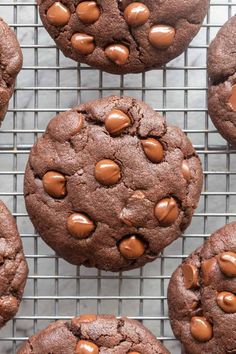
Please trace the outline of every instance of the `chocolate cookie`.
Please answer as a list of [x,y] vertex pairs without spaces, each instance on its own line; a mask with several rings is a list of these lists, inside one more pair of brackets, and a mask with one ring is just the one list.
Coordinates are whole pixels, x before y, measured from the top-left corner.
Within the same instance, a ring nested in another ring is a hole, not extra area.
[[16,77],[20,70],[22,66],[22,53],[18,42],[16,37],[14,33],[8,25],[0,18],[0,50],[1,54],[0,63],[0,124],[4,117],[7,110],[9,101],[13,93]]
[[14,218],[10,213],[6,206],[0,200],[0,280],[0,328],[17,313],[20,304],[28,273],[28,268],[23,251],[21,241]]
[[58,321],[50,325],[46,328],[33,336],[18,350],[17,354],[41,354],[45,353],[66,354],[131,354],[168,354],[169,352],[155,337],[152,333],[138,322],[124,317],[120,319],[110,315],[81,315],[80,317],[76,317],[69,321]]
[[60,114],[51,120],[44,134],[32,148],[25,174],[25,198],[27,210],[34,225],[45,241],[62,257],[73,264],[91,266],[106,270],[119,271],[139,267],[155,259],[164,248],[179,236],[189,224],[199,199],[202,185],[202,171],[199,159],[186,135],[178,127],[167,126],[165,120],[144,103],[128,97],[110,97],[83,104],[70,111]]
[[235,56],[236,48],[236,16],[234,16],[221,28],[216,37],[209,46],[208,63],[209,87],[208,98],[209,113],[214,124],[222,136],[232,145],[236,146],[236,54]]
[[60,1],[50,0],[38,0],[40,16],[45,27],[64,55],[79,62],[88,64],[96,68],[115,74],[136,73],[162,66],[182,53],[199,30],[209,5],[209,0],[190,0],[186,1],[172,0],[165,1],[149,0],[134,2],[130,0],[119,1],[115,0],[99,0],[95,1],[65,0]]
[[216,231],[202,247],[193,252],[173,274],[169,284],[168,295],[169,312],[172,328],[175,335],[182,343],[185,348],[187,354],[211,353],[218,354],[236,354],[236,221]]

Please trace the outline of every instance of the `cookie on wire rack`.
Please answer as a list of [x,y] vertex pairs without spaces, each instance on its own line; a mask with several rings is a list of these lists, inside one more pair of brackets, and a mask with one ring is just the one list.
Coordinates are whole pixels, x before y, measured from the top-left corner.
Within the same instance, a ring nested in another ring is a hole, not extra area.
[[78,62],[87,64],[99,69],[115,74],[137,73],[160,67],[181,54],[187,47],[200,28],[209,6],[209,0],[190,0],[186,1],[172,0],[165,1],[149,0],[137,2],[126,0],[122,1],[110,0],[87,1],[75,0],[65,0],[61,1],[49,0],[38,0],[39,12],[43,23],[46,29],[64,55]]

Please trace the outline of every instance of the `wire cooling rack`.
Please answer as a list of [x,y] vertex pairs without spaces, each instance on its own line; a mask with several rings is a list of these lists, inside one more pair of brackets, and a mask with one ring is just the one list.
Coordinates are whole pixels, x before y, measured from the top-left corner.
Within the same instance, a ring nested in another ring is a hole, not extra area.
[[[212,0],[205,24],[186,52],[163,69],[136,75],[115,76],[100,72],[84,65],[79,66],[59,53],[51,39],[42,26],[38,15],[36,2],[32,0],[0,0],[0,14],[14,29],[21,44],[24,56],[24,67],[18,78],[15,93],[0,133],[0,196],[7,204],[16,218],[23,242],[30,270],[28,280],[21,307],[16,317],[0,331],[0,354],[15,353],[17,348],[26,338],[56,319],[68,319],[79,313],[112,313],[118,316],[125,315],[142,321],[165,344],[172,354],[180,354],[180,344],[175,340],[169,325],[166,292],[170,276],[178,264],[214,230],[235,218],[236,196],[236,154],[217,133],[208,117],[206,99],[207,82],[206,75],[206,57],[208,44],[223,23],[235,13],[236,1]],[[50,118],[60,111],[64,111],[80,102],[112,94],[127,94],[143,100],[165,115],[169,123],[175,123],[183,129],[191,139],[201,158],[205,175],[204,187],[199,206],[196,212],[191,225],[183,236],[166,249],[158,260],[138,270],[118,274],[108,273],[82,267],[77,268],[56,257],[52,250],[38,237],[26,213],[23,196],[23,180],[24,170],[30,149],[35,140],[42,134]]]

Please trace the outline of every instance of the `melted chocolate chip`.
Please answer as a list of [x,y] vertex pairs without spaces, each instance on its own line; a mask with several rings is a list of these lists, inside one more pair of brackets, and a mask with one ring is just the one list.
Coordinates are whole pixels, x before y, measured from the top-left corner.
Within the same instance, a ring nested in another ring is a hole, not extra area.
[[108,58],[116,64],[119,65],[123,65],[127,62],[129,55],[129,49],[125,46],[121,44],[112,44],[105,49],[105,53]]
[[161,226],[166,227],[171,225],[175,222],[179,215],[179,209],[177,204],[174,198],[170,197],[171,198],[165,198],[158,202],[155,207],[154,212],[155,216],[158,220]]
[[217,263],[217,261],[215,257],[214,257],[212,258],[211,258],[202,262],[201,266],[202,272],[202,279],[205,286],[209,285],[210,281],[210,277]]
[[206,342],[210,340],[212,338],[213,334],[213,330],[212,326],[207,320],[205,317],[203,317],[193,316],[190,323],[190,331],[193,338],[200,342]]
[[79,340],[76,347],[75,354],[97,354],[99,353],[99,349],[98,346],[93,343],[89,341],[83,340]]
[[187,182],[189,182],[191,178],[191,174],[188,162],[185,160],[183,160],[182,165],[182,172],[183,176]]
[[127,6],[124,12],[124,16],[127,23],[131,26],[133,26],[133,27],[142,25],[147,22],[148,19],[150,15],[150,12],[148,8],[145,4],[138,2],[133,2]]
[[53,25],[57,26],[61,26],[65,25],[69,22],[70,16],[71,15],[69,9],[60,2],[56,2],[48,9],[47,14],[47,18],[49,22]]
[[48,171],[43,177],[42,181],[45,192],[49,194],[51,197],[56,198],[61,198],[65,196],[66,194],[66,180],[65,176],[58,172],[52,171]]
[[71,235],[77,238],[82,239],[86,238],[94,231],[95,227],[93,221],[89,219],[86,215],[79,213],[74,213],[68,218],[67,225],[68,230]]
[[120,243],[119,245],[119,249],[121,253],[125,258],[130,259],[136,259],[140,257],[144,254],[145,250],[145,246],[144,243],[136,236],[134,235],[123,239]]
[[89,323],[95,321],[97,318],[97,316],[93,314],[83,314],[79,316],[72,319],[71,323],[73,326],[77,326],[81,323]]
[[105,127],[108,132],[112,135],[118,135],[122,133],[129,125],[130,127],[131,122],[130,118],[123,112],[120,110],[114,108],[111,112],[109,112],[105,120]]
[[182,265],[182,270],[183,274],[184,282],[186,289],[188,289],[197,288],[199,285],[199,273],[197,267],[188,263]]
[[71,41],[71,43],[74,49],[80,53],[84,55],[86,55],[90,54],[94,51],[95,47],[94,41],[94,37],[86,34],[80,33],[76,33],[72,36]]
[[148,159],[154,163],[159,163],[163,160],[164,154],[164,150],[160,142],[157,140],[153,138],[149,138],[141,141],[145,153]]
[[173,27],[165,25],[157,25],[152,27],[149,33],[149,40],[151,44],[155,47],[159,49],[165,49],[171,46],[173,43],[175,36],[175,30]]
[[95,167],[95,177],[98,182],[104,185],[113,185],[117,183],[121,177],[120,167],[113,161],[108,159],[105,159],[98,162]]
[[231,95],[228,102],[231,109],[236,112],[236,85],[233,85],[231,91]]
[[225,252],[219,255],[218,260],[219,265],[221,270],[226,276],[231,277],[236,277],[236,253],[234,252],[232,252],[228,251],[230,252]]
[[219,306],[224,312],[229,313],[236,313],[236,297],[233,293],[229,292],[220,292],[217,297],[217,302]]
[[82,22],[87,24],[91,24],[95,22],[99,19],[100,15],[100,10],[96,2],[94,1],[84,1],[80,3],[79,3],[76,9],[76,13],[79,18]]

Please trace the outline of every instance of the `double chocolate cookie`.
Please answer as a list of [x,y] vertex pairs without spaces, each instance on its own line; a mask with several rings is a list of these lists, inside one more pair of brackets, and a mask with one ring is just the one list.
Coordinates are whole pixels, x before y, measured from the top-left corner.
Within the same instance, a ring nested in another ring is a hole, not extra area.
[[130,354],[169,354],[169,352],[156,338],[152,333],[138,322],[124,317],[118,320],[114,316],[108,315],[82,315],[69,321],[58,321],[50,325],[46,328],[33,336],[18,350],[17,354],[42,354],[46,353],[65,354]]
[[136,2],[129,0],[118,1],[112,0],[82,1],[78,0],[38,0],[40,16],[45,27],[65,56],[72,58],[76,61],[88,64],[96,68],[115,74],[136,73],[162,66],[182,53],[199,30],[209,5],[209,0],[191,0],[187,1],[171,0],[166,1],[154,0],[148,0]]
[[51,120],[44,134],[32,148],[25,174],[25,198],[27,210],[35,227],[46,242],[62,257],[73,264],[91,266],[106,270],[119,271],[139,267],[155,259],[162,250],[179,236],[189,224],[198,202],[202,186],[202,171],[199,159],[189,140],[183,132],[176,127],[166,125],[165,119],[145,104],[132,98],[111,96],[111,97],[86,103],[60,114]]
[[234,16],[221,28],[216,37],[209,46],[208,63],[209,86],[208,97],[209,113],[214,124],[222,136],[232,145],[236,146],[236,54],[236,16]]
[[28,268],[23,251],[21,241],[14,218],[10,213],[6,206],[0,200],[0,280],[0,328],[17,313],[23,293],[28,273]]
[[203,246],[190,255],[177,269],[172,276],[169,286],[168,293],[169,314],[174,335],[182,342],[187,354],[211,353],[218,354],[236,354],[236,223],[234,222],[216,231]]
[[0,18],[0,54],[1,52],[0,61],[0,125],[4,117],[7,110],[9,101],[13,93],[16,77],[20,70],[22,66],[22,53],[18,42],[16,37],[14,33],[6,23]]

